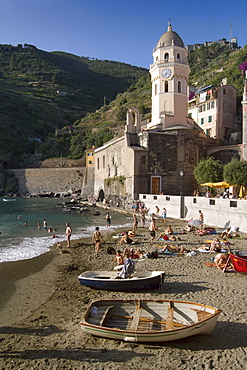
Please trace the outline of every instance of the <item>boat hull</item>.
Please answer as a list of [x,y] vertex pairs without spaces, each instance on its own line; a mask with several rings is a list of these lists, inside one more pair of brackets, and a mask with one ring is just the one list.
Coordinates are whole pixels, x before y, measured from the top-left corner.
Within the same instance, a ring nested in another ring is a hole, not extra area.
[[[96,301],[91,303],[80,323],[83,331],[84,332],[95,336],[118,340],[134,342],[147,342],[152,343],[172,341],[177,340],[196,335],[208,334],[214,329],[218,316],[221,311],[215,308],[195,303],[176,301],[172,301],[173,308],[169,308],[171,301],[161,300],[157,301],[153,300],[108,300],[104,301]],[[173,309],[172,328],[168,322],[168,318],[166,312]]]
[[143,272],[135,272],[132,278],[124,279],[117,278],[118,274],[116,271],[86,271],[78,277],[80,284],[90,288],[103,290],[116,291],[138,291],[156,289],[163,286],[164,278],[165,274],[163,271]]
[[241,273],[239,274],[247,275],[247,256],[240,256],[235,254],[231,254],[231,261],[234,268],[236,272]]

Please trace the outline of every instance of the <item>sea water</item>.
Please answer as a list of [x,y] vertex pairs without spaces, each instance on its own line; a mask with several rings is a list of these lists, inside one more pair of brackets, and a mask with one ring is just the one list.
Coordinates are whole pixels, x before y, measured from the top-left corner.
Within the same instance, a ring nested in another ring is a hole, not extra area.
[[[96,208],[100,215],[94,215],[96,209],[90,207],[90,211],[86,213],[73,210],[69,211],[68,208],[58,206],[66,201],[65,200],[54,198],[0,198],[0,262],[14,261],[28,259],[35,257],[48,251],[51,246],[58,242],[65,241],[65,224],[69,222],[73,230],[71,240],[73,240],[87,237],[91,237],[96,226],[99,226],[103,235],[120,227],[130,227],[132,224],[132,218],[123,214],[110,212],[112,219],[112,226],[107,230],[105,217],[106,213],[105,209]],[[51,227],[53,231],[50,233],[43,228],[43,220],[46,218],[48,229]],[[41,222],[41,229],[38,228],[38,222]],[[52,238],[53,234],[57,237]],[[27,222],[27,226],[23,225]]]

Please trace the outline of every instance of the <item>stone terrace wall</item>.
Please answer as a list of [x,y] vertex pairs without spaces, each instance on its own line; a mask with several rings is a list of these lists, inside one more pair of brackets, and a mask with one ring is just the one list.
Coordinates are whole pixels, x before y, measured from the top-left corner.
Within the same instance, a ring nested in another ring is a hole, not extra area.
[[93,195],[93,181],[94,183],[93,171],[84,167],[76,167],[74,168],[47,168],[25,169],[19,169],[11,170],[18,179],[19,187],[19,192],[22,194],[32,194],[48,192],[52,192],[56,193],[65,192],[71,189],[83,189],[83,195]]

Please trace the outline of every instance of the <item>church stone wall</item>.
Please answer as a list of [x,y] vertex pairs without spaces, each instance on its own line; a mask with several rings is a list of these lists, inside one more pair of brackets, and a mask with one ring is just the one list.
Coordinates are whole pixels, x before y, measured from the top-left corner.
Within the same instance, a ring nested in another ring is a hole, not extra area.
[[17,169],[11,170],[18,179],[19,189],[20,194],[32,194],[48,192],[52,192],[56,193],[65,192],[71,189],[80,189],[84,188],[83,195],[93,195],[93,185],[94,181],[93,172],[88,171],[85,167],[78,167],[76,168],[48,168],[26,169]]
[[[215,140],[200,137],[197,130],[188,130],[181,129],[171,131],[168,133],[150,133],[148,147],[149,147],[148,166],[148,193],[152,193],[152,177],[157,176],[161,178],[160,193],[167,194],[172,194],[176,195],[183,191],[183,195],[188,195],[192,194],[194,189],[198,186],[194,177],[193,171],[198,162],[203,158],[207,158],[207,147],[218,145],[219,144]],[[183,177],[181,180],[180,171],[183,170]]]

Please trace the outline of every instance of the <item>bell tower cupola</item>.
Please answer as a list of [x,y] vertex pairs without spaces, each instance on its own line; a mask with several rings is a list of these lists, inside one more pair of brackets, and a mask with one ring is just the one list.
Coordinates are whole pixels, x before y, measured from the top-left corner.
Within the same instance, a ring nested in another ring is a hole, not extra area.
[[177,33],[173,31],[169,21],[167,31],[161,36],[153,51],[153,63],[150,67],[151,80],[152,84],[152,121],[148,124],[148,128],[152,128],[159,127],[166,128],[178,125],[183,126],[189,126],[186,120],[188,113],[188,103],[187,92],[188,78],[190,70],[187,58],[187,51],[181,38]]

